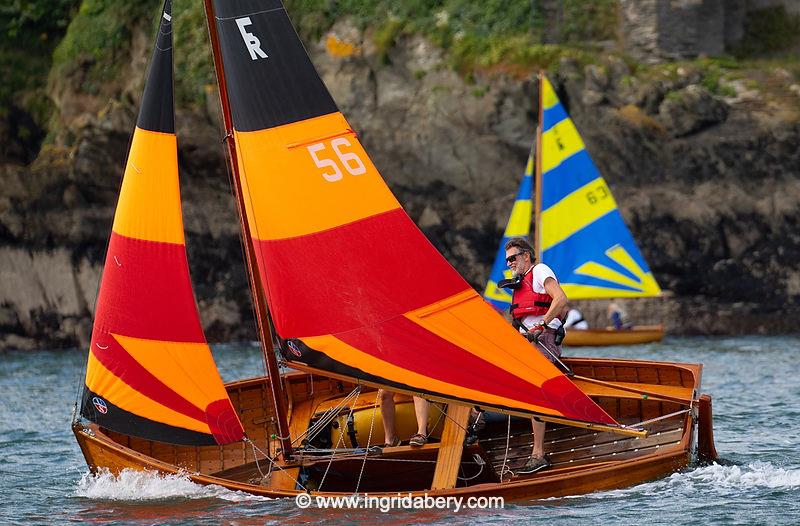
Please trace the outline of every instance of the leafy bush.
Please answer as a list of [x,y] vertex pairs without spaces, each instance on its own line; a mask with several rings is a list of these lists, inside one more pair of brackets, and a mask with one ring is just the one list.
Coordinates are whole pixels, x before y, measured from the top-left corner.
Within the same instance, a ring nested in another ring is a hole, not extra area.
[[148,17],[152,18],[159,8],[160,2],[156,0],[144,0],[132,2],[113,0],[83,0],[77,14],[71,22],[64,38],[55,50],[53,57],[54,71],[50,74],[61,75],[71,67],[81,63],[88,65],[83,90],[89,93],[98,93],[103,84],[117,75],[130,47],[131,31],[132,26]]
[[214,72],[204,7],[202,2],[195,0],[173,0],[174,44],[175,92],[176,101],[180,104],[203,104],[205,100],[205,86],[215,82]]
[[[52,111],[52,106],[44,91],[47,74],[50,68],[52,50],[61,38],[80,0],[5,0],[0,7],[0,68],[3,72],[3,80],[0,84],[0,119],[8,119],[14,105],[19,107],[32,118],[36,126],[44,128]],[[37,133],[27,127],[19,127],[16,138],[28,144]]]

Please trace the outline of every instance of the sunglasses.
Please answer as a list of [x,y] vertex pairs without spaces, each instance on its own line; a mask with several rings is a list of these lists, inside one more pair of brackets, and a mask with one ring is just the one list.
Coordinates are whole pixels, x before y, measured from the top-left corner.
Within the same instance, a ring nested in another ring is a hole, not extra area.
[[523,251],[506,257],[506,261],[508,265],[509,264],[513,262],[518,256],[521,256],[527,252],[525,252]]

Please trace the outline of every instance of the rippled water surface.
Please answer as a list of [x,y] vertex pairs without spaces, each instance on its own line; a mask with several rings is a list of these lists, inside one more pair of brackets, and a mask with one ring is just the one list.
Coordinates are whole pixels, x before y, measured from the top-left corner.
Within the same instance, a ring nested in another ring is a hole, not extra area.
[[[130,472],[116,478],[106,475],[91,477],[68,425],[83,373],[85,353],[75,352],[0,353],[0,483],[3,489],[0,501],[0,524],[62,524],[70,522],[129,524],[202,524],[325,523],[462,524],[507,522],[561,524],[800,524],[800,337],[748,338],[671,338],[660,344],[629,347],[585,349],[565,354],[700,362],[704,363],[703,390],[713,395],[716,443],[723,461],[719,464],[694,468],[660,480],[623,490],[521,504],[508,504],[503,510],[449,511],[301,510],[292,501],[264,499],[215,487],[201,487],[179,477],[164,477]],[[225,381],[252,376],[263,368],[258,348],[244,345],[217,347],[214,352]]]

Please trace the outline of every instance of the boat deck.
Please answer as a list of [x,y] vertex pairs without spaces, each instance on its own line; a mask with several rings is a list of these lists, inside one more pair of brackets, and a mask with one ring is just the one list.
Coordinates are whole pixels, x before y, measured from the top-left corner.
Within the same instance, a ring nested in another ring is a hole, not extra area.
[[[545,449],[551,462],[551,467],[532,476],[544,476],[563,468],[593,467],[605,462],[617,462],[645,456],[664,448],[680,448],[684,434],[685,414],[680,414],[644,427],[650,432],[648,438],[626,437],[613,433],[550,424],[546,432]],[[336,491],[350,491],[343,484],[345,480],[353,480],[340,474],[357,472],[363,463],[367,472],[378,470],[385,472],[379,488],[370,483],[370,491],[387,490],[385,482],[401,477],[431,479],[439,445],[435,443],[419,448],[404,446],[386,448],[382,451],[350,453],[342,452],[332,464],[327,456],[316,460],[313,454],[304,455],[303,462],[311,471],[330,472],[325,489]],[[530,456],[533,438],[530,420],[512,417],[510,433],[508,435],[508,420],[495,418],[480,434],[479,441],[474,445],[465,449],[462,465],[462,480],[474,476],[484,482],[499,481],[501,473],[505,473],[503,480],[530,478],[531,475],[516,477],[514,472],[525,464]],[[210,475],[238,482],[263,485],[267,483],[264,476],[269,470],[269,463],[263,459],[259,464],[252,462]],[[490,467],[480,468],[476,454]],[[332,473],[328,467],[329,463],[334,466]]]
[[[545,451],[551,463],[551,467],[539,473],[558,468],[571,467],[632,459],[653,453],[662,448],[673,446],[679,449],[683,437],[685,422],[685,414],[676,416],[644,427],[650,432],[648,438],[626,437],[617,434],[563,426],[548,425],[545,436]],[[500,474],[504,469],[512,474],[527,462],[531,454],[533,438],[530,421],[524,419],[512,418],[510,437],[506,438],[508,426],[506,421],[489,426],[481,436],[480,442],[496,473]],[[508,455],[505,447],[508,442]]]

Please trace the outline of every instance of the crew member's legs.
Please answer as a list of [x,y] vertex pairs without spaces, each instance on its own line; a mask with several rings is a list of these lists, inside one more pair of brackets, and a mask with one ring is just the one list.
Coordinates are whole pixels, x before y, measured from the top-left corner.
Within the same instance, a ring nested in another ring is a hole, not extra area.
[[399,445],[400,441],[396,434],[395,421],[395,411],[394,392],[388,391],[380,389],[381,413],[385,436],[385,444],[392,446]]
[[413,400],[415,408],[415,414],[418,426],[417,433],[410,438],[409,445],[417,447],[424,446],[427,442],[427,424],[429,409],[429,402],[419,397],[413,397]]
[[[530,459],[526,465],[516,471],[520,474],[529,474],[545,468],[549,466],[549,462],[546,457],[544,451],[544,443],[546,424],[535,419],[532,419],[533,443],[532,454]],[[534,342],[534,346],[556,366],[557,363],[554,357],[561,357],[561,347],[555,344],[555,333],[548,330],[543,332],[539,338],[538,344]]]
[[544,440],[546,424],[533,418],[532,420],[533,442],[532,458],[544,458]]
[[418,426],[417,433],[424,436],[427,436],[427,425],[430,405],[429,402],[422,398],[417,397],[413,397],[413,403],[414,401],[416,419]]

